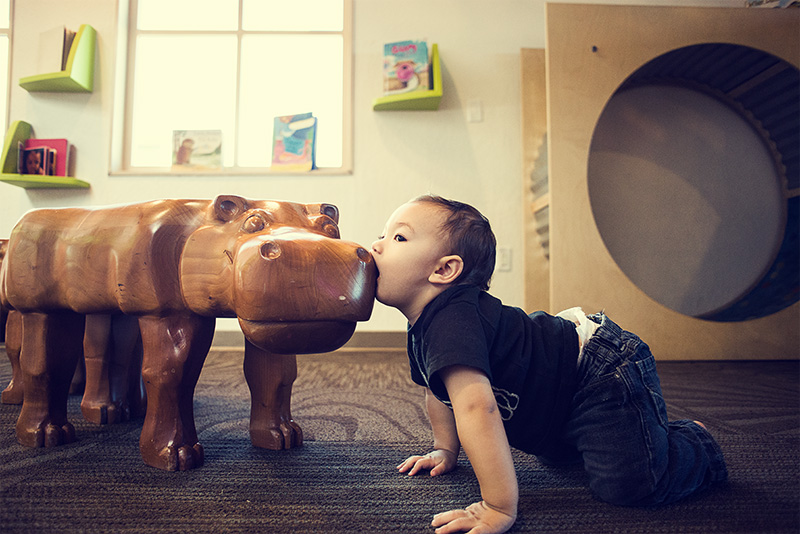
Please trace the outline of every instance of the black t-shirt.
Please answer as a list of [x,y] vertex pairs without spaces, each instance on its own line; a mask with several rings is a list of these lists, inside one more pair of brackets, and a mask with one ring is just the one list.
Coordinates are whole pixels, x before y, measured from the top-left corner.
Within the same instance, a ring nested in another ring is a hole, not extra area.
[[528,315],[522,309],[503,305],[501,301],[474,286],[455,286],[443,292],[427,305],[417,322],[408,331],[407,347],[413,382],[430,389],[437,398],[450,407],[449,397],[438,371],[453,364],[475,367],[486,374],[492,386],[510,445],[526,452],[536,454],[549,454],[557,443],[575,391],[577,358],[579,350],[578,337],[572,322],[540,312]]

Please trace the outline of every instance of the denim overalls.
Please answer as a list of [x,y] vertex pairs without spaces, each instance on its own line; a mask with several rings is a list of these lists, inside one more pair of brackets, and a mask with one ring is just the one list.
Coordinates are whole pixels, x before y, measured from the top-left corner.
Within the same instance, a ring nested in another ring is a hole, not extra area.
[[578,385],[564,433],[565,445],[571,445],[582,458],[592,491],[600,498],[613,504],[643,506],[670,503],[727,478],[727,471],[721,450],[710,434],[701,426],[689,420],[669,422],[654,359],[648,346],[636,335],[623,330],[601,312],[587,317],[600,325],[584,346],[578,365]]

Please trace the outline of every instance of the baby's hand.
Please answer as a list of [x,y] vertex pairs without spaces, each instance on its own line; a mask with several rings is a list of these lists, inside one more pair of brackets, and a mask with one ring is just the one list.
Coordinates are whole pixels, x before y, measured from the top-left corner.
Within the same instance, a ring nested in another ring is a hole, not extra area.
[[457,455],[451,451],[441,449],[437,449],[423,456],[412,456],[396,467],[400,473],[405,473],[407,470],[409,476],[415,475],[422,470],[430,470],[430,475],[433,476],[444,474],[455,468],[457,461]]
[[500,534],[509,530],[517,518],[490,507],[483,501],[471,505],[464,510],[453,510],[435,515],[430,526],[437,527],[436,534],[448,534],[458,532],[489,534]]

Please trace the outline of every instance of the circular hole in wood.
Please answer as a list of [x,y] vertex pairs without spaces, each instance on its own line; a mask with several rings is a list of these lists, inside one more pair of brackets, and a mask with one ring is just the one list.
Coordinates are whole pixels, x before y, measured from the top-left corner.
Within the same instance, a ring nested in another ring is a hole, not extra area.
[[[798,301],[797,195],[787,177],[787,166],[779,149],[783,140],[775,137],[738,98],[745,89],[722,90],[699,79],[677,78],[666,65],[660,70],[646,65],[647,76],[633,76],[610,98],[595,127],[588,162],[588,186],[594,218],[606,247],[621,270],[639,288],[656,301],[683,314],[712,320],[737,321],[767,315]],[[766,66],[737,84],[763,85],[778,77],[785,83],[785,69]],[[781,131],[793,131],[796,140],[797,114],[788,112]],[[704,51],[727,52],[743,52],[733,45],[713,45]],[[692,57],[701,62],[704,48],[692,47]],[[726,74],[730,78],[738,67],[734,57]]]

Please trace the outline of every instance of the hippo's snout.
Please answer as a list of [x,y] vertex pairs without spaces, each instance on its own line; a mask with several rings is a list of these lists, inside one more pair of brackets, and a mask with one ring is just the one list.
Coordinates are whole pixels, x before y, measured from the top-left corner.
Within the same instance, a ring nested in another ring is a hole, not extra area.
[[245,244],[238,250],[235,280],[235,310],[243,331],[250,342],[266,350],[274,352],[325,352],[336,349],[350,338],[357,322],[367,320],[371,314],[375,294],[377,271],[372,255],[364,248],[354,243],[307,233],[263,236],[260,242],[250,245]]
[[236,315],[241,319],[263,322],[325,321],[363,321],[369,318],[373,306],[377,273],[373,258],[365,248],[353,243],[305,232],[293,232],[261,237],[258,241],[244,243],[236,255],[234,295]]
[[[267,260],[274,260],[280,257],[282,253],[282,250],[280,244],[274,240],[270,240],[263,243],[260,248],[260,253],[263,258]],[[365,264],[373,263],[373,259],[370,253],[363,247],[357,246],[355,249],[355,253],[358,260]]]

